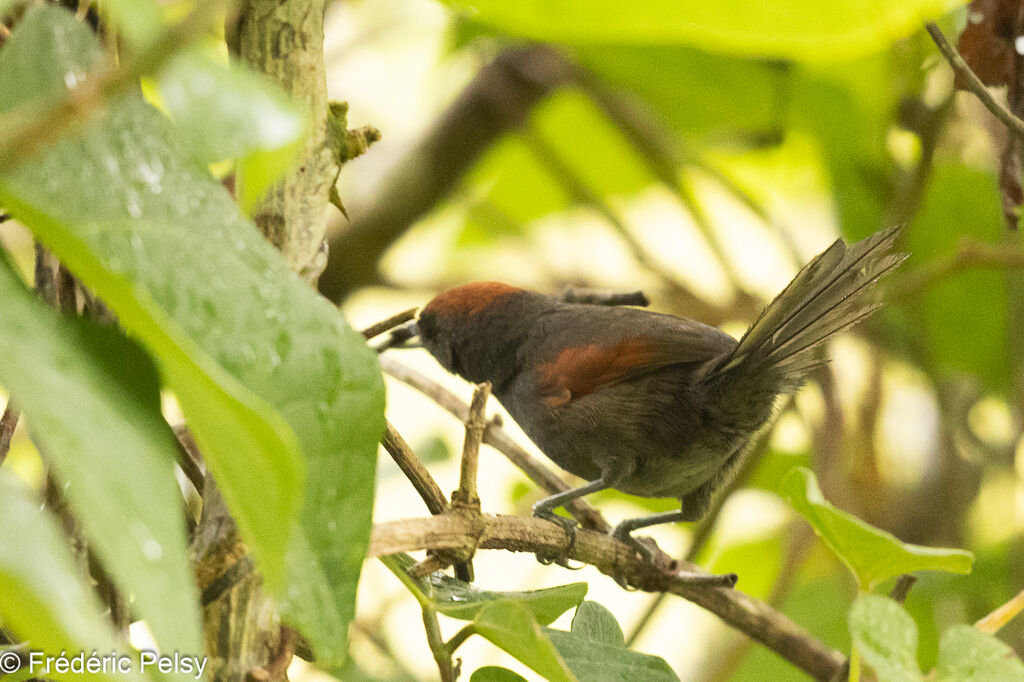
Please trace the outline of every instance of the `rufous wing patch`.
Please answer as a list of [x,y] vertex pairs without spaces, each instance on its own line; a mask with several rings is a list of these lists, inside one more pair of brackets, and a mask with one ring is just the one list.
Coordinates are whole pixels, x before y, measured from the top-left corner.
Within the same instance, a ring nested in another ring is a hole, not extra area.
[[538,367],[538,387],[543,401],[551,408],[559,407],[609,385],[616,383],[658,367],[677,361],[651,338],[638,335],[610,345],[589,344],[565,348],[552,360]]

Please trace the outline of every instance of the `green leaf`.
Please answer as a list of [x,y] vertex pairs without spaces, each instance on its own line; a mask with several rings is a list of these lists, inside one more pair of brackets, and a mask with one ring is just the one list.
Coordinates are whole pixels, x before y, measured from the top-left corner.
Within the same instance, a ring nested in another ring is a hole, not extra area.
[[527,682],[521,675],[509,669],[497,666],[485,666],[474,671],[470,678],[470,682]]
[[[50,151],[0,177],[0,200],[17,216],[116,312],[122,324],[160,359],[163,375],[175,392],[220,487],[272,588],[284,585],[284,552],[301,502],[303,465],[293,433],[275,412],[197,344],[193,334],[225,342],[225,324],[239,325],[238,301],[253,300],[250,290],[237,291],[236,284],[254,285],[259,273],[247,273],[246,248],[273,272],[270,254],[255,254],[258,237],[238,218],[229,198],[182,161],[172,148],[170,125],[137,97],[130,95],[112,104],[102,118],[89,121],[76,135],[62,139]],[[48,50],[61,48],[57,40],[43,45],[27,42],[31,34],[18,31],[0,53],[0,88],[38,79],[34,64],[56,58]],[[40,23],[55,35],[89,34],[88,29],[65,10],[49,9],[31,12],[22,23],[37,30]],[[12,110],[20,102],[8,97],[0,102],[0,112]],[[254,354],[253,340],[233,338]],[[72,42],[85,52],[87,41],[78,35]],[[238,364],[242,347],[226,359]],[[43,82],[39,89],[50,90],[56,84]]]
[[[4,325],[0,326],[0,381],[25,412],[32,434],[63,485],[72,511],[108,571],[126,594],[133,595],[133,614],[147,622],[156,640],[165,651],[199,652],[202,647],[197,591],[187,555],[181,496],[173,475],[175,451],[174,437],[161,415],[159,388],[155,367],[141,349],[114,331],[74,318],[64,318],[42,304],[25,288],[6,260],[0,257],[0,298],[3,302]],[[168,602],[168,593],[179,597]]]
[[924,570],[937,570],[964,574],[970,572],[974,555],[963,550],[926,547],[904,543],[885,531],[880,530],[833,506],[825,500],[818,486],[816,476],[808,469],[800,467],[793,470],[783,482],[780,492],[788,498],[795,510],[811,524],[817,534],[852,571],[863,591],[868,591],[882,581],[901,574]]
[[[110,102],[101,116],[82,123],[45,153],[0,178],[0,200],[114,310],[124,327],[156,357],[164,381],[174,390],[211,470],[270,588],[289,587],[284,601],[285,617],[310,639],[319,663],[328,668],[345,660],[347,625],[353,614],[356,585],[369,540],[377,442],[383,427],[383,385],[376,357],[333,307],[288,269],[282,258],[243,216],[226,192],[177,145],[173,125],[133,93]],[[14,37],[0,53],[0,85],[38,78],[35,65],[56,57]],[[87,30],[66,13],[49,8],[43,22],[63,35]],[[0,109],[19,105],[5,96]],[[318,473],[303,480],[305,468]]]
[[48,105],[66,93],[67,88],[81,84],[89,71],[101,66],[103,55],[94,36],[67,12],[50,5],[35,4],[27,9],[12,36],[3,47],[4,57],[0,62],[10,65],[17,59],[32,61],[20,65],[18,70],[9,65],[0,70],[0,84],[3,88],[4,97],[0,101],[0,114],[10,114],[18,105],[35,106]]
[[473,20],[503,32],[533,40],[573,44],[611,43],[616,44],[687,44],[712,51],[752,56],[800,59],[848,59],[862,53],[877,50],[920,29],[921,21],[935,19],[963,3],[953,0],[911,0],[895,3],[878,0],[837,0],[825,4],[804,0],[778,0],[772,3],[750,2],[707,3],[694,0],[650,0],[632,5],[611,0],[594,0],[583,4],[569,0],[505,2],[498,0],[461,0],[452,4],[469,6],[478,12]]
[[238,194],[241,205],[248,211],[256,204],[268,188],[288,170],[304,138],[307,126],[304,114],[272,81],[233,61],[228,66],[218,62],[209,49],[195,48],[175,56],[160,75],[157,86],[163,104],[176,123],[179,137],[194,156],[204,164],[231,158],[238,159]]
[[620,644],[604,644],[588,636],[556,630],[544,629],[572,672],[578,679],[590,682],[633,682],[637,680],[648,682],[678,682],[679,678],[663,658],[631,651]]
[[[495,223],[499,221],[519,226],[544,216],[585,202],[583,193],[601,197],[629,195],[653,183],[654,177],[623,133],[581,92],[570,90],[559,92],[544,100],[532,113],[532,132],[546,149],[539,151],[529,139],[517,134],[507,135],[484,156],[467,178],[468,184],[477,186],[475,201],[485,202],[483,215],[470,225],[482,233],[493,233]],[[557,157],[556,163],[571,168],[571,177],[546,160],[549,154]],[[587,144],[579,144],[580,139],[588,140]]]
[[567,610],[579,604],[587,593],[588,585],[583,582],[575,583],[549,588],[527,591],[494,592],[478,589],[471,585],[442,574],[435,574],[429,578],[431,586],[431,595],[435,608],[441,613],[453,618],[468,620],[474,619],[479,611],[489,603],[500,600],[514,601],[526,607],[540,624],[545,625],[551,623]]
[[524,605],[510,601],[499,601],[489,603],[479,611],[474,621],[477,633],[484,637],[551,682],[574,681],[578,679],[569,671],[552,642],[544,633],[531,613]]
[[[54,656],[61,651],[73,652],[97,650],[103,652],[119,650],[127,655],[128,644],[119,643],[109,624],[102,616],[101,606],[83,582],[61,534],[54,521],[25,486],[6,470],[0,469],[0,516],[5,520],[0,525],[0,613],[5,627],[21,640],[28,641],[32,649]],[[124,675],[87,674],[82,678],[95,681],[124,679]],[[128,679],[140,679],[133,671]]]
[[575,50],[576,58],[611,87],[638,96],[643,104],[654,109],[668,126],[697,144],[726,142],[737,137],[753,138],[774,132],[783,126],[782,111],[792,77],[789,69],[768,61],[733,57],[677,45],[587,45]]
[[571,623],[571,630],[572,634],[589,639],[604,645],[625,648],[625,640],[621,628],[613,614],[601,604],[591,601],[584,601],[577,608]]
[[159,35],[163,27],[161,7],[153,0],[103,0],[98,6],[105,25],[116,26],[120,35],[133,51],[140,53],[150,48]]
[[936,669],[936,682],[1018,682],[1024,679],[1024,664],[1013,649],[992,635],[980,631],[973,627],[965,625],[953,625],[941,637],[938,665]]
[[880,679],[889,682],[915,682],[921,680],[921,674],[916,661],[916,652],[918,635],[916,625],[908,613],[895,600],[875,595],[861,594],[853,605],[848,617],[850,631],[854,646],[860,651],[864,661],[874,669]]
[[498,601],[513,601],[526,607],[542,626],[551,623],[567,610],[580,604],[589,589],[587,583],[574,583],[555,587],[529,591],[496,592],[481,590],[473,585],[438,572],[419,579],[410,578],[407,571],[415,564],[415,560],[407,554],[397,554],[382,557],[381,561],[409,588],[420,602],[449,617],[465,620],[473,620],[480,611],[489,604]]

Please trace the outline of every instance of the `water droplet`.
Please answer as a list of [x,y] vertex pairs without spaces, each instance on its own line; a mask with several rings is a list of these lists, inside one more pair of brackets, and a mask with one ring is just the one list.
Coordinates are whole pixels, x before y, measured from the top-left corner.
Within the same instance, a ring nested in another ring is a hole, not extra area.
[[142,546],[142,551],[146,559],[152,562],[159,560],[162,556],[162,545],[154,539],[147,539]]
[[333,533],[336,529],[337,525],[336,521],[332,520],[330,520],[327,524],[327,529]]
[[139,197],[137,193],[133,191],[130,191],[127,196],[125,202],[126,208],[130,216],[134,218],[139,218],[142,214],[142,209],[139,201]]

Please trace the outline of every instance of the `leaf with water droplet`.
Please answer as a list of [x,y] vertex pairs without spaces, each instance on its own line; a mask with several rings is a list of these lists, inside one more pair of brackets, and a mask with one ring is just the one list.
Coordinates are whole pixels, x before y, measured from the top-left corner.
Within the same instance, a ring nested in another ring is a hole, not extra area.
[[432,608],[452,618],[471,620],[488,604],[498,601],[513,601],[521,604],[530,611],[540,624],[547,625],[567,610],[580,604],[589,589],[587,583],[575,583],[549,588],[527,591],[494,592],[485,590],[439,572],[420,579],[412,579],[407,572],[416,562],[409,554],[399,553],[384,557],[380,560],[420,599],[429,602]]
[[212,48],[195,47],[173,58],[158,78],[158,89],[163,104],[174,119],[187,149],[202,163],[211,163],[229,158],[237,159],[237,182],[239,202],[247,212],[258,202],[268,188],[287,171],[300,148],[307,126],[303,112],[266,78],[235,62],[224,65],[211,52]]
[[[383,385],[375,356],[332,307],[289,270],[281,257],[242,214],[222,186],[194,163],[170,122],[132,92],[115,99],[43,153],[0,176],[0,200],[112,308],[125,328],[157,358],[165,383],[173,389],[222,492],[271,589],[299,585],[284,601],[285,616],[309,638],[320,664],[329,667],[345,659],[347,626],[354,610],[355,590],[370,531],[377,441],[383,429]],[[65,67],[40,83],[39,66],[52,56],[18,39],[30,23],[27,19],[0,53],[0,83],[21,83],[21,100],[0,87],[0,115],[42,92],[61,92]],[[89,31],[66,13],[44,6],[45,21],[36,21],[36,35],[59,24],[73,37]],[[287,311],[287,320],[268,320],[262,312],[271,306]],[[137,199],[141,215],[135,219],[127,208],[129,195]],[[331,533],[328,520],[344,518]],[[280,365],[266,360],[273,352],[281,358]],[[133,248],[133,237],[142,238],[142,249]],[[303,479],[306,466],[318,475]]]
[[[6,468],[0,470],[0,515],[4,520],[0,527],[0,615],[7,630],[29,644],[32,650],[56,657],[61,652],[95,651],[108,652],[117,649],[126,654],[131,652],[127,642],[119,642],[90,587],[83,583],[80,569],[68,551],[64,537],[51,515],[40,507],[38,498]],[[143,679],[135,670],[129,670],[128,674],[75,674],[74,678],[93,682]]]
[[[157,640],[166,650],[197,651],[202,647],[197,593],[187,555],[180,494],[173,476],[176,448],[173,435],[161,416],[158,375],[148,355],[115,331],[77,318],[65,318],[43,304],[27,290],[6,260],[0,257],[0,298],[4,303],[4,324],[0,326],[0,382],[12,395],[25,414],[32,433],[56,479],[64,484],[61,490],[90,544],[125,594],[134,595],[133,614],[146,621]],[[167,593],[181,597],[168,603]]]

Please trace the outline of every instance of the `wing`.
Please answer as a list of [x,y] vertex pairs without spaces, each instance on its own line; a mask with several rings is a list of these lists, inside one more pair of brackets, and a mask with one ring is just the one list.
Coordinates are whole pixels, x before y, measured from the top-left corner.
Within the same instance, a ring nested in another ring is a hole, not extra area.
[[599,338],[587,343],[572,345],[561,344],[544,354],[551,358],[537,366],[537,386],[541,399],[550,407],[559,407],[608,386],[630,380],[669,366],[701,364],[725,354],[735,347],[737,341],[718,329],[690,320],[633,309],[604,309],[613,314],[595,324]]

